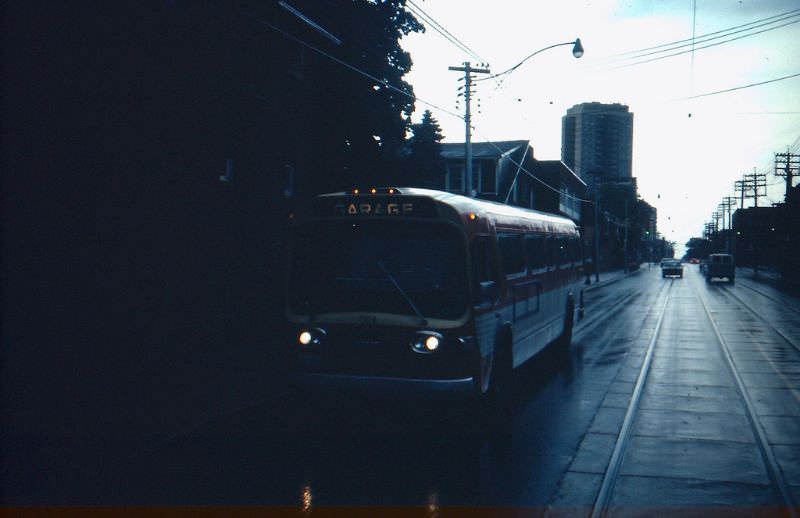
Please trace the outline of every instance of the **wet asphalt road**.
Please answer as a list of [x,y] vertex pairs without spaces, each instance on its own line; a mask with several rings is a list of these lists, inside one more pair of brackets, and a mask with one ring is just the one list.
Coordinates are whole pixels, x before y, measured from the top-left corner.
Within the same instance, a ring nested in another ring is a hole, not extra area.
[[[299,510],[333,506],[410,506],[429,511],[441,508],[522,508],[534,513],[587,515],[598,501],[615,515],[709,509],[770,514],[800,500],[800,325],[800,301],[740,275],[735,285],[705,283],[694,266],[687,265],[684,279],[661,279],[660,270],[645,268],[619,281],[587,291],[587,316],[577,325],[570,350],[549,349],[515,373],[515,400],[509,409],[488,409],[469,401],[398,394],[378,396],[345,392],[309,392],[277,386],[251,400],[224,404],[217,413],[184,419],[188,426],[116,443],[102,461],[62,463],[49,475],[30,474],[22,461],[4,473],[4,503],[27,504],[289,506]],[[92,449],[89,440],[69,454],[79,460],[81,448]]]

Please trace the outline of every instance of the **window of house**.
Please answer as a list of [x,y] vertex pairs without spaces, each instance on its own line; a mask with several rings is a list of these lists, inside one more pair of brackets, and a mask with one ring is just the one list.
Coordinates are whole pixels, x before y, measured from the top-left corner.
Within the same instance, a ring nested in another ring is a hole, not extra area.
[[478,188],[480,193],[489,194],[497,194],[496,173],[496,164],[489,162],[480,163],[479,175],[480,183]]
[[446,181],[446,189],[448,192],[459,193],[464,193],[464,165],[454,165],[448,165]]

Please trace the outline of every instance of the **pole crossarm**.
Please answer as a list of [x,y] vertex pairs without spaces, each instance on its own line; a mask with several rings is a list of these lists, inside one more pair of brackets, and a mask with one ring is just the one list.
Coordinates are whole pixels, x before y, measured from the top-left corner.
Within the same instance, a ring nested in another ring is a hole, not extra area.
[[788,199],[790,192],[793,187],[793,179],[798,173],[798,169],[800,169],[800,154],[791,153],[787,151],[786,153],[775,153],[775,169],[774,173],[776,177],[781,177],[785,178],[786,185],[785,194],[785,198]]

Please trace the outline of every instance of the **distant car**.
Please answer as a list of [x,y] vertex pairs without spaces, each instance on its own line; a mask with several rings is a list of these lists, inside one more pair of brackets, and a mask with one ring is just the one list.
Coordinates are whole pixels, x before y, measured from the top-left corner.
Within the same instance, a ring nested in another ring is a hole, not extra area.
[[734,283],[735,279],[735,264],[734,257],[730,254],[710,254],[705,263],[704,273],[706,281],[710,283],[714,279],[725,279],[730,283]]
[[683,275],[683,267],[681,261],[674,259],[664,259],[661,263],[662,274],[662,278],[665,278],[669,276],[676,276],[682,279]]
[[691,264],[698,264],[700,263],[699,259],[695,258],[691,258],[690,261]]

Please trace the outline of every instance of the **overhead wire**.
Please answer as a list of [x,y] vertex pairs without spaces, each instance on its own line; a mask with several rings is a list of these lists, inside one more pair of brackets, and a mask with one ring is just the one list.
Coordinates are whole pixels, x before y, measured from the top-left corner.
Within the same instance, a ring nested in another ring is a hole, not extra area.
[[418,97],[406,91],[391,84],[387,81],[362,70],[316,47],[249,12],[241,10],[240,13],[249,18],[271,29],[305,47],[371,80],[412,99],[447,114],[464,120],[464,117],[450,111]]
[[[611,67],[613,69],[627,68],[629,67],[666,59],[705,49],[721,45],[774,30],[800,22],[800,18],[777,26],[765,29],[729,39],[727,40],[689,49],[682,51],[634,62]],[[639,56],[629,59],[637,59],[643,56]]]
[[[415,101],[436,109],[448,115],[465,121],[464,117],[423,99],[391,84],[387,81],[362,70],[316,47],[249,12],[241,10],[241,14],[315,52],[365,77]],[[594,203],[594,201],[567,194],[549,184],[528,170],[521,164],[511,159],[511,163],[519,168],[519,170],[548,189],[559,194],[573,200],[586,203]],[[724,91],[730,91],[743,88],[747,88],[794,77],[800,76],[799,74],[764,82],[731,89]],[[503,153],[503,150],[493,141],[486,139],[487,143]],[[800,146],[800,138],[791,146],[794,148]],[[725,92],[721,91],[702,95],[702,96]]]
[[706,93],[682,98],[683,99],[692,99],[704,97],[721,94],[767,84],[785,80],[790,79],[797,77],[800,77],[800,73],[790,75],[759,82],[716,91]]
[[[258,17],[246,11],[239,11],[245,16],[271,29],[305,47],[365,77],[414,100],[464,121],[464,116],[459,115],[420,98],[402,89],[398,88],[384,80],[376,77],[318,48]],[[577,201],[593,203],[593,200],[585,200],[562,192],[558,189],[551,186],[516,162],[512,160],[512,163],[520,168],[520,170],[547,188]],[[502,149],[493,142],[486,140],[491,145],[502,152]]]
[[452,43],[458,48],[480,62],[484,63],[487,61],[484,59],[468,46],[439,23],[430,15],[415,3],[411,0],[407,0],[407,4],[411,5],[411,9],[407,7],[411,12],[430,24],[432,28],[446,39]]
[[[242,14],[255,21],[273,30],[299,44],[359,74],[385,86],[411,99],[441,111],[441,112],[459,119],[463,121],[464,117],[429,102],[391,84],[386,80],[378,78],[373,75],[358,68],[316,47],[262,19],[246,11],[241,11]],[[522,165],[512,160],[512,164],[520,168],[521,171],[547,188],[571,199],[582,202],[594,203],[592,200],[586,200],[565,193],[549,184],[534,174],[529,171]],[[502,152],[503,150],[492,141],[487,140],[487,143],[494,147]]]
[[690,38],[631,51],[624,52],[608,56],[596,58],[599,61],[606,60],[610,61],[628,59],[637,59],[651,55],[667,52],[692,45],[692,43],[703,43],[714,40],[737,34],[796,17],[800,16],[800,9],[796,9],[766,18],[721,30]]

